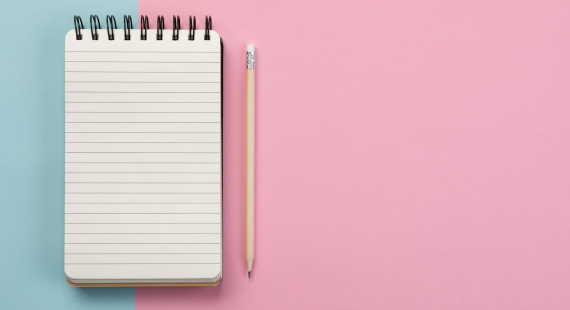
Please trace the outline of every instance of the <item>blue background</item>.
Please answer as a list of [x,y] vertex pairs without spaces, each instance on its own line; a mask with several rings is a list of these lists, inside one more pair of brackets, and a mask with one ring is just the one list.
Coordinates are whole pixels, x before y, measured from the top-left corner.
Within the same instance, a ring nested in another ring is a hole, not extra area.
[[36,1],[11,1],[0,5],[0,141],[0,309],[135,309],[135,288],[73,288],[66,284],[64,270],[64,66],[65,35],[73,26],[73,15],[80,15],[86,28],[83,33],[87,35],[89,31],[89,14],[98,14],[104,31],[106,14],[115,15],[119,29],[123,27],[123,14],[130,14],[137,28],[138,0],[118,1],[101,0],[84,2],[66,0]]

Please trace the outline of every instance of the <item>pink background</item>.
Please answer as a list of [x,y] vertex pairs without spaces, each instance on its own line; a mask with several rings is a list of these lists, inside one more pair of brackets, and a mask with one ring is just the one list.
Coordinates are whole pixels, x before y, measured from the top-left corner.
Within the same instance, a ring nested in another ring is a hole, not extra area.
[[[164,14],[168,30],[172,28],[172,14],[179,14],[187,30],[189,14],[199,16],[198,28],[204,29],[204,15],[212,15],[214,28],[225,40],[224,191],[224,275],[221,285],[211,288],[139,288],[136,292],[136,309],[570,309],[570,4],[566,1],[309,1],[139,0],[139,14],[148,14],[153,28],[158,14]],[[244,257],[244,103],[245,47],[248,42],[257,45],[257,167],[256,254],[252,279],[248,280]]]

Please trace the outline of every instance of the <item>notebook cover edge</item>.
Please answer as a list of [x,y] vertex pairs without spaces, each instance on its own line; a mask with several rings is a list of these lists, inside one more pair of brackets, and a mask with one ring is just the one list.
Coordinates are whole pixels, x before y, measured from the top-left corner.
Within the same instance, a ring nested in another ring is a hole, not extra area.
[[69,285],[73,287],[169,287],[192,286],[217,286],[221,281],[221,277],[215,282],[197,282],[193,283],[189,282],[187,283],[181,282],[169,283],[165,282],[151,283],[73,283],[66,276],[66,280]]

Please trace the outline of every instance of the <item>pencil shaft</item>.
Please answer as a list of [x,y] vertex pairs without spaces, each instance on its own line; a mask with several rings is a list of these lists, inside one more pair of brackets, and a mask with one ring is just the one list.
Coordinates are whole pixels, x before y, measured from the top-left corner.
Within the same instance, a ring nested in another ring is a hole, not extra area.
[[251,271],[254,257],[254,216],[255,170],[255,69],[246,69],[246,262],[248,270]]

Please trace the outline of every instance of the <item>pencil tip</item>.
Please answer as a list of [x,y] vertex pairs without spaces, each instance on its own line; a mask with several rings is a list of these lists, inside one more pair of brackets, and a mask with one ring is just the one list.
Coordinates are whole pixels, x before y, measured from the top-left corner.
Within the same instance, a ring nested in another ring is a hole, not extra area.
[[248,271],[248,278],[250,278],[251,272],[252,271]]

